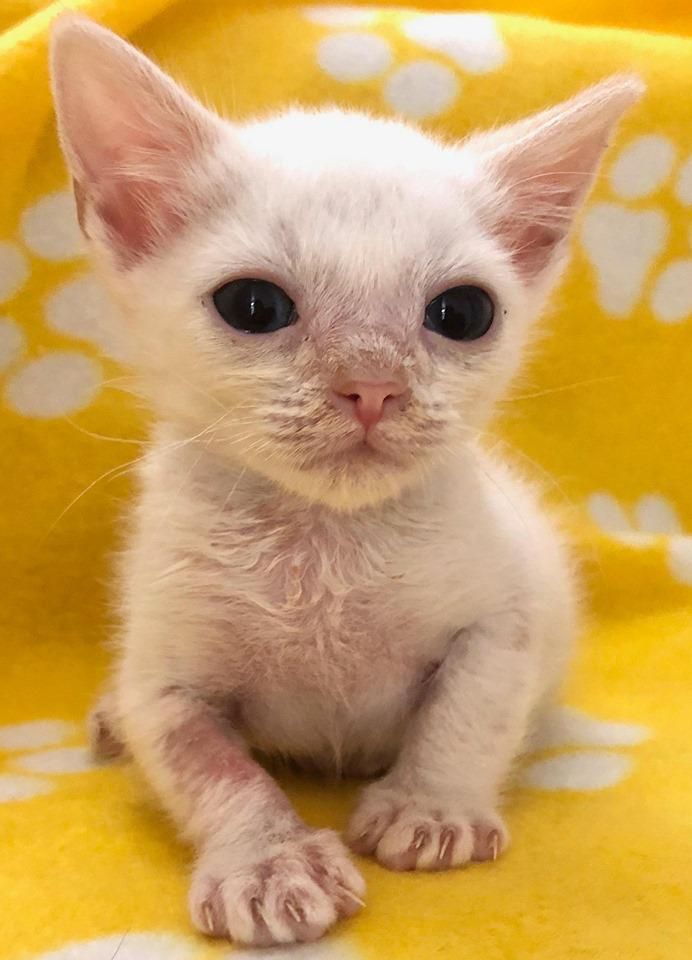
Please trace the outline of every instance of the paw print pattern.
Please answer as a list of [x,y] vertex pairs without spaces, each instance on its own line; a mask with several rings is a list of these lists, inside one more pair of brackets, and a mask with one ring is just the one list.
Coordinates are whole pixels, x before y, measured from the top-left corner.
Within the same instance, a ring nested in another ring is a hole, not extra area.
[[0,727],[0,758],[5,755],[5,770],[0,775],[0,803],[30,799],[53,791],[57,785],[54,776],[86,772],[95,768],[86,747],[80,746],[63,746],[64,742],[73,736],[76,730],[75,725],[59,720],[48,719]]
[[89,940],[75,941],[65,944],[57,949],[36,956],[33,960],[102,960],[116,957],[120,960],[195,960],[199,953],[191,939],[167,933],[131,932],[125,932]]
[[631,747],[643,742],[651,735],[647,727],[636,724],[597,720],[576,709],[564,706],[551,712],[532,744],[533,751],[573,748],[566,752],[531,761],[522,769],[519,782],[526,787],[544,790],[562,790],[593,791],[613,786],[624,779],[632,769],[632,758],[626,754],[605,748]]
[[[106,960],[117,956],[118,960],[201,960],[209,955],[208,949],[201,945],[199,940],[165,932],[134,932],[128,931],[94,939],[69,942],[54,950],[34,956],[31,960]],[[317,943],[310,943],[265,949],[236,949],[221,955],[222,960],[360,960],[361,955],[352,943],[332,935],[328,940]]]
[[643,548],[654,546],[661,538],[665,538],[668,567],[673,577],[682,584],[692,585],[692,536],[684,532],[674,507],[662,496],[655,494],[643,496],[629,509],[608,493],[595,493],[587,500],[587,510],[592,520],[601,531],[622,543],[634,548]]
[[[396,113],[418,121],[438,115],[452,106],[462,88],[457,71],[443,63],[430,59],[413,59],[389,72],[393,61],[391,45],[385,38],[364,30],[340,29],[319,41],[316,53],[317,61],[322,70],[338,81],[352,83],[366,80],[382,75],[384,79],[383,95],[386,102]],[[483,74],[495,71],[505,64],[508,57],[507,49],[493,18],[485,14],[452,13],[411,16],[402,20],[401,29],[404,35],[419,46],[442,56],[466,73]],[[305,8],[304,15],[313,22],[328,27],[343,28],[368,27],[377,20],[377,15],[367,8],[339,8],[324,6]]]
[[[54,349],[32,358],[28,356],[29,348],[25,331],[11,315],[10,300],[24,292],[32,277],[31,257],[55,263],[74,261],[78,267],[82,253],[82,243],[70,191],[59,191],[47,195],[28,207],[21,218],[19,239],[0,243],[0,375],[5,374],[2,395],[7,406],[20,415],[42,419],[69,415],[90,405],[99,393],[103,379],[102,365],[91,355],[78,348]],[[105,355],[119,360],[122,354],[116,341],[117,326],[107,299],[91,273],[76,274],[48,293],[43,302],[43,319],[50,329],[67,337],[89,342]]]
[[[671,222],[663,207],[653,203],[643,207],[642,202],[651,200],[664,187],[671,191],[673,201],[685,207],[692,206],[692,156],[678,167],[678,150],[667,137],[657,134],[638,136],[624,147],[616,158],[609,172],[609,187],[616,200],[592,204],[586,213],[582,227],[582,245],[596,275],[598,302],[605,312],[616,317],[628,317],[645,295],[655,318],[662,323],[678,323],[692,315],[692,256],[668,260],[653,274],[671,238]],[[687,240],[692,248],[692,235]]]

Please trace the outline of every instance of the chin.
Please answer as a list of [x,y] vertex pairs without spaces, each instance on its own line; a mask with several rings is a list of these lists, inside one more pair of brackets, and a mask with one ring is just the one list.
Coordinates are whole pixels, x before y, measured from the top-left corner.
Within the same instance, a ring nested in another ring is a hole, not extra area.
[[389,466],[381,471],[367,470],[337,474],[315,471],[302,471],[298,474],[283,479],[283,485],[288,489],[314,502],[318,502],[338,511],[351,512],[370,507],[398,497],[420,477],[420,471],[413,469],[406,471]]
[[327,462],[298,467],[278,460],[253,464],[253,468],[277,485],[289,492],[313,503],[319,503],[341,512],[352,512],[379,504],[397,497],[421,478],[423,471],[422,464],[410,463],[406,465],[369,448],[365,447],[344,455],[336,455]]

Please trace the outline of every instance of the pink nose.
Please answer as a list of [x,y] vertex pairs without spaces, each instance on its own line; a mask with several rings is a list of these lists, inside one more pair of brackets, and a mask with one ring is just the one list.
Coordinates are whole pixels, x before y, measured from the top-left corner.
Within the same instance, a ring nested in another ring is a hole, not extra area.
[[331,393],[331,399],[334,406],[360,422],[367,429],[378,423],[385,414],[401,408],[408,392],[404,386],[394,381],[346,381],[335,386]]

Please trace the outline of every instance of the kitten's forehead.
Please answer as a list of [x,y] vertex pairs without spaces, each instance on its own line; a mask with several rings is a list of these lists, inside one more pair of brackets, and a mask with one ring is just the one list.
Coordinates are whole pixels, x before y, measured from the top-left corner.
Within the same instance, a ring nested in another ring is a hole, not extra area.
[[458,174],[461,154],[408,125],[396,120],[376,118],[368,115],[332,109],[313,112],[294,110],[266,120],[249,124],[241,129],[242,140],[250,152],[296,172],[320,171],[337,173],[342,170],[399,173],[405,174],[423,170],[451,175]]
[[463,150],[445,146],[404,123],[334,110],[309,113],[294,111],[241,129],[240,134],[246,154],[248,191],[234,211],[250,224],[261,210],[262,238],[254,233],[253,242],[271,246],[271,254],[300,274],[305,283],[326,282],[338,275],[341,288],[351,275],[355,285],[376,288],[417,286],[426,270],[432,273],[449,252],[457,263],[460,234],[474,235],[472,193],[464,189],[473,168],[474,159]]

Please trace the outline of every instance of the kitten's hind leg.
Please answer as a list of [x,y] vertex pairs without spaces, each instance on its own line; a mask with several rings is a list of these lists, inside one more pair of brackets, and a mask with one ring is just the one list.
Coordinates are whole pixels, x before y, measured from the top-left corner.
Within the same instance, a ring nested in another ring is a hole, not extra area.
[[106,689],[99,697],[88,714],[87,721],[87,731],[91,753],[94,759],[101,761],[113,760],[124,756],[127,752],[123,741],[117,731],[118,724],[116,715],[114,694],[110,689]]

